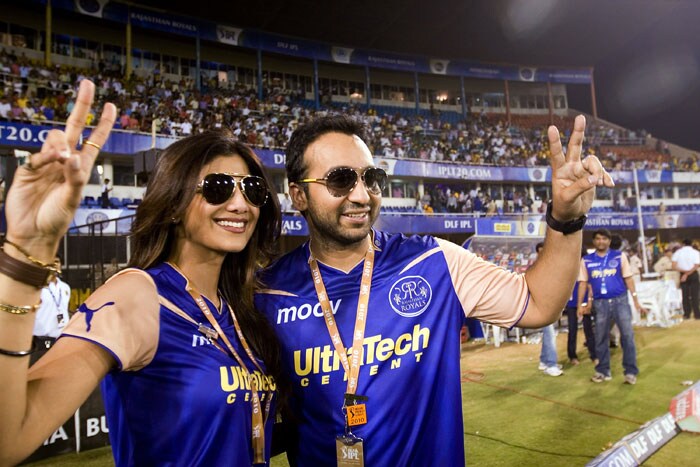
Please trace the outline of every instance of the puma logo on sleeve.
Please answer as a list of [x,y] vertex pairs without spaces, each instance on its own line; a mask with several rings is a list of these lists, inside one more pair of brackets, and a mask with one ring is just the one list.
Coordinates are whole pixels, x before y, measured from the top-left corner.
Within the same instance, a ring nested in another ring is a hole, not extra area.
[[86,331],[90,333],[91,326],[91,322],[93,318],[95,313],[105,307],[110,306],[115,304],[115,302],[108,302],[95,309],[91,309],[84,303],[78,308],[78,312],[85,313],[86,315],[86,325],[87,323]]

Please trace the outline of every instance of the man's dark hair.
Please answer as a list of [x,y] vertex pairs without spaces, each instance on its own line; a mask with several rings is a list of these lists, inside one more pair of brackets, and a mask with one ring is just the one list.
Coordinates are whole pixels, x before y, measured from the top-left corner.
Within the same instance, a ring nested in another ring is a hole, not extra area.
[[616,234],[613,234],[610,241],[610,248],[616,250],[622,249],[621,248],[623,243],[623,239],[620,235]]
[[683,240],[683,244],[687,246],[692,246],[692,240],[688,238],[687,238]]
[[603,236],[609,238],[607,239],[612,239],[612,235],[610,231],[608,229],[604,228],[599,228],[593,232],[593,238],[597,235]]
[[293,133],[286,147],[286,171],[289,182],[295,182],[303,179],[306,169],[303,158],[304,153],[309,146],[320,137],[328,133],[340,133],[348,135],[356,135],[366,142],[365,128],[364,124],[359,121],[343,115],[334,115],[316,118],[305,124],[298,127]]

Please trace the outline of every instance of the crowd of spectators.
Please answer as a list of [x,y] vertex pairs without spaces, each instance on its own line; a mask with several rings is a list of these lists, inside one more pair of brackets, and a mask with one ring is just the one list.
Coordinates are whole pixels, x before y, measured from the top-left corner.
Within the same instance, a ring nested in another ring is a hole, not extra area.
[[502,237],[501,239],[489,239],[473,237],[473,239],[469,246],[469,248],[474,254],[487,261],[517,273],[523,273],[534,264],[537,256],[533,248],[534,242],[521,239],[514,239]]
[[491,122],[485,115],[472,115],[467,119],[455,124],[437,122],[420,116],[412,118],[400,114],[376,116],[371,113],[366,116],[371,129],[371,140],[375,154],[391,158],[409,158],[434,161],[444,161],[475,165],[524,166],[536,166],[547,165],[547,153],[546,134],[539,128],[526,133],[518,128],[506,124],[502,121]]
[[[274,149],[284,147],[290,135],[298,125],[320,113],[341,112],[365,121],[369,129],[369,145],[374,154],[390,158],[406,158],[477,165],[520,166],[548,166],[548,149],[545,124],[540,123],[542,116],[534,116],[530,119],[538,124],[528,124],[528,117],[518,116],[518,126],[508,124],[499,116],[472,113],[465,119],[443,118],[439,112],[422,115],[396,109],[380,113],[363,105],[328,103],[317,111],[301,89],[289,90],[272,81],[265,89],[261,100],[256,90],[238,83],[218,82],[216,78],[203,80],[199,91],[190,77],[172,81],[156,70],[144,77],[134,74],[124,79],[119,68],[112,68],[101,62],[93,69],[82,69],[59,66],[48,68],[25,57],[0,50],[0,119],[34,122],[64,121],[74,105],[77,82],[86,77],[97,83],[95,110],[106,101],[114,102],[120,110],[116,128],[128,131],[154,132],[164,135],[186,136],[209,128],[229,127],[239,139],[255,147]],[[648,169],[699,170],[697,156],[682,160],[673,159],[666,153],[640,147],[588,145],[585,152],[598,155],[608,169]],[[617,136],[629,139],[631,134],[597,123],[591,126],[591,141],[608,141]],[[561,123],[563,140],[567,139],[571,126],[565,118]],[[88,125],[94,122],[96,116],[93,110],[88,117]],[[641,151],[642,157],[634,157],[635,151]]]
[[422,207],[424,213],[465,213],[483,215],[487,217],[506,214],[527,214],[532,213],[541,214],[545,212],[547,201],[539,199],[535,200],[524,190],[505,189],[501,197],[475,187],[467,189],[458,189],[440,184],[425,184],[424,189],[424,195],[417,200],[416,205]]

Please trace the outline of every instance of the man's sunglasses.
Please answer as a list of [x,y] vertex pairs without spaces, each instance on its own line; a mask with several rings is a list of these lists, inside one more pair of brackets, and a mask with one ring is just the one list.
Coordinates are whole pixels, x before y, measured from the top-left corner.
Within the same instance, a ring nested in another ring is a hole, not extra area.
[[325,184],[328,191],[333,197],[343,197],[348,195],[357,185],[360,178],[370,193],[374,195],[380,195],[386,186],[388,179],[386,172],[383,169],[375,167],[368,167],[363,170],[349,167],[339,167],[328,172],[324,178],[312,178],[299,180],[299,183],[320,183]]
[[233,173],[212,173],[207,175],[198,184],[196,188],[196,193],[201,193],[204,198],[209,204],[216,205],[222,204],[228,201],[233,195],[238,184],[244,197],[249,204],[256,207],[260,207],[264,205],[268,198],[269,192],[266,182],[262,177],[250,175],[244,175]]

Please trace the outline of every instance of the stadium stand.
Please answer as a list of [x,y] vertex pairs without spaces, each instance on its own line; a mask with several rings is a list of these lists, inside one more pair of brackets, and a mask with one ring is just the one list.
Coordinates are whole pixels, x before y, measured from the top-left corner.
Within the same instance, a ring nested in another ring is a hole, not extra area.
[[[511,95],[511,101],[520,102],[514,112],[503,112],[503,99],[482,90],[474,80],[466,82],[467,106],[461,108],[458,96],[452,90],[443,96],[434,83],[417,93],[413,88],[391,83],[392,77],[377,78],[367,90],[361,78],[336,79],[319,75],[319,99],[315,101],[312,77],[264,68],[257,74],[245,57],[240,62],[202,61],[200,80],[196,79],[193,61],[186,56],[171,56],[134,49],[132,58],[138,63],[129,77],[124,75],[124,49],[113,45],[55,31],[52,66],[46,66],[36,38],[45,31],[15,25],[9,19],[0,46],[0,120],[44,126],[64,120],[73,103],[77,82],[87,76],[98,84],[95,110],[106,100],[115,102],[121,111],[116,127],[119,132],[177,137],[215,127],[229,127],[240,140],[262,150],[281,150],[298,124],[317,115],[338,112],[363,120],[369,128],[369,144],[375,155],[386,161],[410,161],[499,168],[538,168],[547,167],[546,127],[556,123],[566,141],[576,111],[567,108],[564,87],[556,91],[554,111],[546,108],[546,96]],[[541,214],[549,196],[544,180],[520,180],[434,179],[409,176],[392,178],[383,209],[386,214],[437,214],[502,215]],[[667,143],[651,138],[647,131],[626,129],[589,116],[585,151],[599,157],[610,171],[669,171],[694,173],[699,171],[697,155],[689,151],[672,153]],[[664,213],[695,212],[700,192],[690,184],[675,184],[671,181],[657,185],[641,184],[640,201],[644,213],[660,213],[659,200],[665,203]],[[109,157],[103,160],[116,187],[110,204],[117,209],[134,209],[143,193],[131,184],[138,179],[132,158],[123,160],[119,175],[110,168],[115,162]],[[600,190],[592,213],[632,212],[636,205],[628,178],[615,190]],[[98,194],[88,186],[81,207],[99,208]],[[286,181],[277,173],[276,185],[280,192],[285,191]],[[95,174],[93,184],[97,184],[102,174]]]
[[[37,127],[64,121],[74,102],[76,85],[83,77],[93,79],[97,86],[96,110],[106,101],[113,101],[121,111],[115,131],[133,137],[153,133],[161,137],[181,137],[210,128],[228,127],[241,140],[258,149],[280,151],[297,125],[320,114],[343,113],[365,121],[369,129],[369,144],[381,165],[409,161],[429,166],[446,165],[459,168],[504,169],[495,177],[425,175],[410,170],[392,177],[380,212],[390,228],[408,233],[432,232],[459,242],[487,227],[488,234],[537,234],[549,194],[544,168],[547,164],[546,126],[556,124],[566,141],[576,112],[564,103],[554,110],[542,107],[520,108],[519,112],[505,113],[502,106],[487,104],[486,92],[467,86],[468,104],[464,112],[454,95],[440,101],[432,88],[415,91],[380,75],[367,90],[350,72],[341,82],[321,72],[317,102],[308,70],[292,76],[274,69],[297,66],[275,63],[255,74],[252,57],[205,63],[197,81],[191,57],[151,53],[146,50],[134,50],[140,65],[126,77],[123,48],[78,37],[82,31],[57,31],[52,66],[45,66],[37,39],[46,31],[14,25],[10,18],[3,29],[16,32],[0,36],[0,123],[25,124]],[[624,178],[614,190],[599,189],[598,200],[591,210],[591,225],[610,226],[634,240],[639,224],[655,226],[646,233],[658,237],[647,246],[650,261],[658,257],[671,229],[700,225],[700,191],[697,187],[698,155],[688,151],[674,152],[667,143],[653,139],[645,130],[632,130],[589,117],[585,152],[598,156],[609,170],[619,172],[637,170],[646,172],[636,197],[631,177]],[[133,157],[129,154],[108,155],[98,158],[115,184],[110,203],[114,209],[102,210],[99,198],[99,182],[102,172],[96,173],[81,203],[80,218],[76,218],[64,245],[67,254],[65,275],[74,287],[73,309],[111,274],[128,261],[128,231],[133,210],[140,204],[144,188],[137,186]],[[485,259],[522,273],[533,260],[519,248],[485,249],[476,252]],[[291,213],[284,218],[282,249],[287,249],[302,233],[302,217]],[[287,183],[279,165],[272,171],[278,191],[284,192]],[[508,178],[508,167],[541,174]],[[128,169],[113,175],[119,155]],[[638,203],[643,217],[636,220]],[[14,159],[7,151],[2,159]],[[94,124],[94,111],[87,121]],[[285,61],[273,55],[273,61]]]
[[[0,119],[38,123],[63,120],[72,106],[76,83],[86,76],[98,84],[97,109],[106,101],[114,102],[122,111],[116,127],[122,130],[148,132],[154,130],[157,134],[183,136],[212,127],[229,127],[242,140],[253,146],[264,148],[282,148],[296,125],[319,113],[340,112],[358,117],[370,125],[371,147],[376,154],[386,157],[467,163],[471,165],[528,166],[546,165],[546,130],[551,118],[544,115],[513,115],[509,125],[502,114],[469,114],[466,119],[456,112],[434,112],[381,105],[373,106],[330,103],[319,110],[313,110],[311,101],[303,99],[300,92],[266,86],[263,99],[259,99],[254,88],[236,83],[222,85],[214,79],[205,82],[200,91],[196,90],[194,80],[184,77],[177,83],[156,73],[143,77],[133,74],[126,79],[113,70],[83,69],[58,65],[48,69],[36,61],[3,48],[0,52],[0,75],[2,90],[0,101]],[[630,138],[627,129],[624,138],[618,138],[622,131],[596,122],[589,140],[619,143],[611,146],[590,145],[588,151],[601,157],[610,169],[663,168],[664,164],[672,165],[669,156],[642,145],[644,138]],[[673,166],[678,169],[698,169],[696,160],[677,161]],[[572,117],[555,116],[553,122],[563,128],[571,127]],[[88,120],[96,118],[93,112]]]

